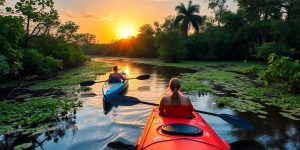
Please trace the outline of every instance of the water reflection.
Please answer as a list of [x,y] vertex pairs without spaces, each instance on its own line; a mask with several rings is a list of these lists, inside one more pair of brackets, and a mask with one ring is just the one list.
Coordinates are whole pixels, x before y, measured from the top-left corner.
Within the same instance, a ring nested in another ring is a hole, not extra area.
[[[170,78],[177,76],[181,73],[194,72],[190,70],[175,68],[136,64],[129,61],[120,60],[95,58],[94,61],[105,61],[113,64],[117,64],[131,75],[129,77],[135,77],[144,74],[151,74],[151,79],[142,81],[138,80],[130,80],[128,89],[123,93],[123,97],[117,97],[107,104],[103,102],[101,90],[102,84],[93,84],[92,91],[88,92],[90,95],[83,93],[84,101],[83,107],[78,110],[73,123],[62,123],[62,129],[39,136],[37,140],[36,149],[131,149],[137,139],[140,135],[153,106],[143,104],[136,102],[128,102],[132,96],[146,102],[156,103],[158,99],[165,89]],[[211,125],[216,132],[224,139],[230,143],[234,143],[238,146],[244,145],[252,145],[258,149],[262,148],[261,145],[268,149],[300,149],[299,127],[300,127],[299,121],[292,121],[282,117],[279,113],[279,108],[271,106],[265,106],[268,112],[266,119],[257,118],[257,114],[251,113],[240,113],[227,108],[219,108],[214,101],[217,96],[210,93],[187,93],[195,108],[201,110],[217,113],[226,113],[240,116],[249,120],[257,127],[257,131],[247,131],[235,128],[221,119],[213,116],[202,115]],[[98,77],[98,80],[107,80],[107,74]]]

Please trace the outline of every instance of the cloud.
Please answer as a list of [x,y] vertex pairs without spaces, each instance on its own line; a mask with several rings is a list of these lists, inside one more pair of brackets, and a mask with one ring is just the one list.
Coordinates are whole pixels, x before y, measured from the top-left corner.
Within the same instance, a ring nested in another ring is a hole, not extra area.
[[110,15],[102,17],[99,19],[102,21],[110,22],[114,20],[114,14],[110,14]]
[[65,18],[76,19],[84,19],[96,21],[104,21],[109,22],[114,20],[114,14],[111,14],[107,16],[99,16],[93,13],[89,12],[85,12],[69,10],[65,10],[62,12],[62,16],[67,17]]

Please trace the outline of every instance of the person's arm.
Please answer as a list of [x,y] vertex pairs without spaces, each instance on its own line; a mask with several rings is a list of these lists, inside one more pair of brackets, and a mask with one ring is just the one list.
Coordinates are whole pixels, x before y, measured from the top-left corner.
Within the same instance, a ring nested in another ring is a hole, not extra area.
[[109,77],[107,80],[108,82],[111,78],[111,74],[110,72]]
[[119,73],[118,74],[119,78],[123,80],[124,82],[126,79],[124,76]]
[[187,96],[188,104],[189,102],[188,108],[190,115],[193,116],[194,107],[193,106],[189,98]]
[[161,101],[160,100],[159,108],[159,112],[160,116],[165,116],[164,112],[165,106],[164,102],[165,104],[165,100],[163,97]]

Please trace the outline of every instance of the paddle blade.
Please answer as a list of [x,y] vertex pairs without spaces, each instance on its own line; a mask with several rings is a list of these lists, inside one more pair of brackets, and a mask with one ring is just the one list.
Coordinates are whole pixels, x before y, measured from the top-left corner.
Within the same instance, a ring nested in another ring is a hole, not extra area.
[[142,75],[137,77],[136,78],[136,79],[141,80],[145,80],[150,78],[150,75]]
[[95,81],[89,80],[91,81],[86,81],[80,82],[80,86],[90,86],[96,83]]
[[244,119],[239,117],[227,114],[219,114],[219,117],[223,119],[225,121],[239,128],[241,128],[252,131],[255,129],[253,125],[251,123]]

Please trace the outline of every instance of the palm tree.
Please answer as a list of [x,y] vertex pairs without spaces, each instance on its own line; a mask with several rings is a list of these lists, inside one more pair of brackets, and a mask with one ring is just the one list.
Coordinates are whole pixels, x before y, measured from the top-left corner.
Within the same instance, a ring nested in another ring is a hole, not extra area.
[[175,11],[177,11],[177,15],[174,23],[176,24],[174,25],[178,27],[179,23],[180,25],[180,29],[186,37],[188,35],[188,31],[193,27],[197,33],[199,30],[199,25],[203,22],[203,18],[201,16],[197,15],[199,13],[200,5],[193,5],[191,0],[189,2],[187,9],[183,3],[180,3],[180,5],[176,6]]

